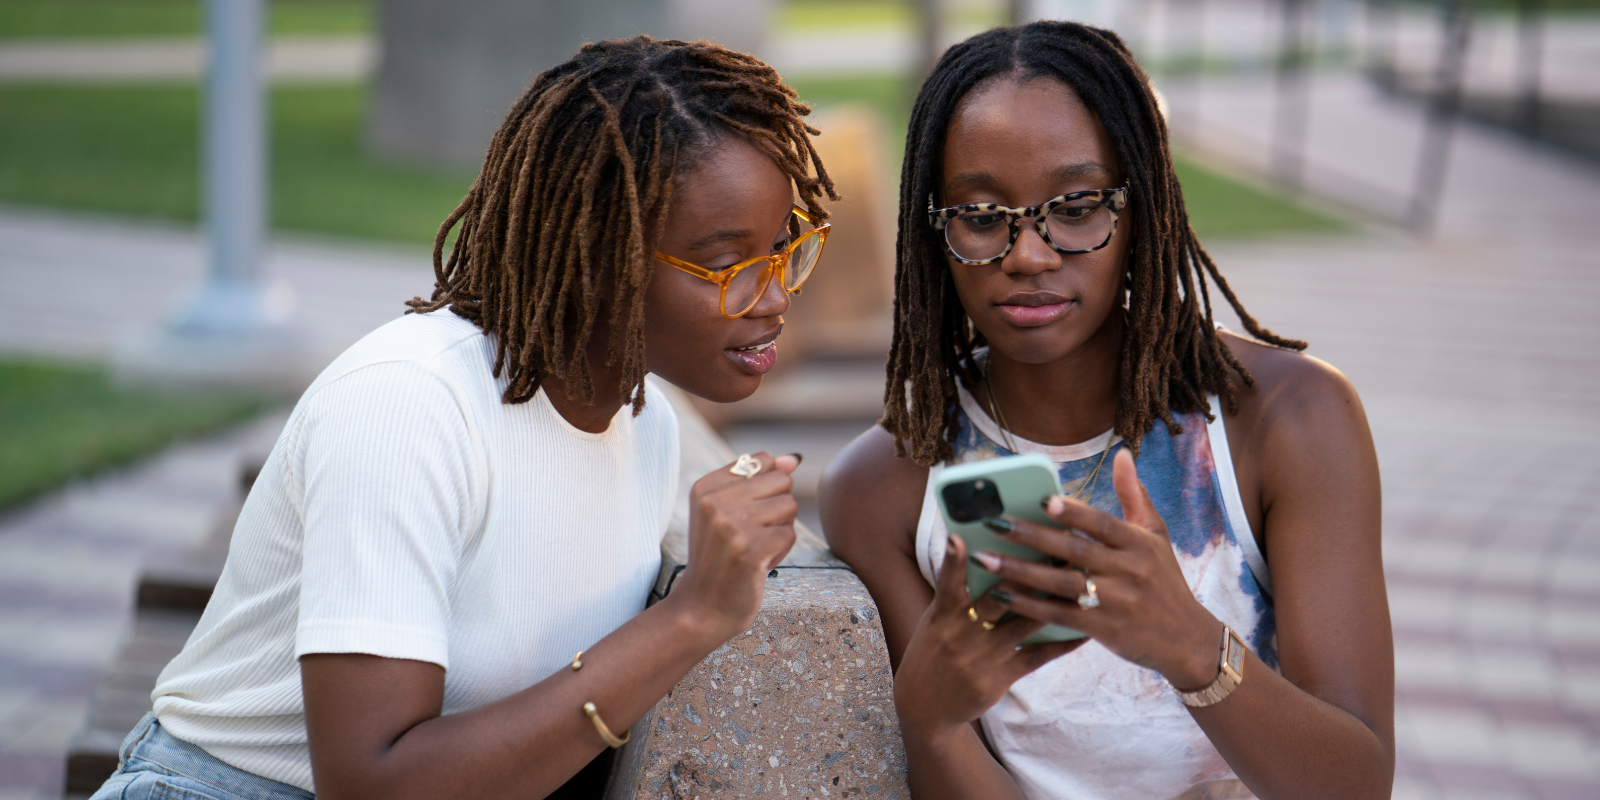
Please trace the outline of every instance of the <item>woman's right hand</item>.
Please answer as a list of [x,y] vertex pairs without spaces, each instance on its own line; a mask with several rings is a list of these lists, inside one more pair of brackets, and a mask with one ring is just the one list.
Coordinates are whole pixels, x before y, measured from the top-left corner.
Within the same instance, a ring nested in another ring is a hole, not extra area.
[[[895,701],[903,733],[931,743],[963,728],[997,703],[1015,681],[1081,645],[1085,640],[1018,646],[1045,625],[1019,616],[994,625],[1007,611],[1005,607],[987,596],[972,602],[965,583],[967,552],[963,540],[951,534],[935,590],[935,596],[910,639],[895,677]],[[993,629],[985,629],[984,622],[993,623]]]
[[765,452],[754,454],[762,469],[749,479],[730,472],[731,463],[708,474],[695,483],[690,494],[689,545],[688,563],[672,594],[689,603],[702,620],[712,624],[724,639],[749,628],[760,608],[768,572],[786,556],[795,541],[794,523],[798,507],[792,491],[791,475],[801,462],[798,455],[773,456]]

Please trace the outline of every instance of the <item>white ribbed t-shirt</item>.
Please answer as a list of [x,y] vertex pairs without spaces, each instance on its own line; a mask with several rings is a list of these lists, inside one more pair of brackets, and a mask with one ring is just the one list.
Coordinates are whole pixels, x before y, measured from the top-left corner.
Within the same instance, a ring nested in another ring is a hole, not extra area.
[[581,432],[561,417],[541,390],[530,402],[508,406],[499,400],[506,382],[492,377],[493,343],[475,325],[446,311],[402,317],[369,334],[334,361],[301,397],[244,506],[215,594],[184,649],[161,674],[153,694],[155,712],[169,733],[249,772],[313,791],[298,658],[307,653],[360,653],[433,662],[446,668],[443,710],[448,715],[481,706],[539,682],[642,610],[659,568],[661,541],[673,509],[679,463],[677,421],[663,392],[647,385],[647,406],[637,418],[625,405],[602,434]]

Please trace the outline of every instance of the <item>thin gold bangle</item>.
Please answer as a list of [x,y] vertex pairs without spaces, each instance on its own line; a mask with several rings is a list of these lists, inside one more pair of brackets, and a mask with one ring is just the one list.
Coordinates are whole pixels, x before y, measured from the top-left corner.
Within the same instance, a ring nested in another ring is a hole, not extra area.
[[583,664],[581,659],[583,655],[584,651],[579,651],[571,661],[570,668],[575,672],[580,670]]
[[584,712],[592,722],[595,728],[607,745],[614,749],[619,748],[626,744],[631,736],[631,731],[627,732],[621,737],[617,737],[601,719],[593,702],[586,702],[582,708]]

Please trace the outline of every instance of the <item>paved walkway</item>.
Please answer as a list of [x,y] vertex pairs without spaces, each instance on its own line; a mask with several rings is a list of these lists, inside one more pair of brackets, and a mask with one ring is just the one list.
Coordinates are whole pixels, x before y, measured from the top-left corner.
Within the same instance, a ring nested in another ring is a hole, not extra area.
[[[0,42],[0,82],[78,82],[115,83],[197,79],[205,69],[206,47],[197,37],[106,39],[23,41]],[[378,48],[373,38],[364,36],[289,36],[272,38],[266,49],[264,68],[269,80],[284,82],[356,81],[370,76],[377,67]]]
[[1279,331],[1311,340],[1311,353],[1339,366],[1361,390],[1379,452],[1384,484],[1385,558],[1396,643],[1398,770],[1396,798],[1592,798],[1600,795],[1600,468],[1600,424],[1595,399],[1600,388],[1600,329],[1593,316],[1600,303],[1600,283],[1591,254],[1577,250],[1529,259],[1524,251],[1338,244],[1312,250],[1302,246],[1222,247],[1215,254],[1256,317]]
[[[134,225],[100,218],[77,217],[0,207],[0,312],[0,352],[33,352],[88,359],[107,358],[113,342],[132,332],[154,328],[176,310],[205,277],[205,244],[192,227]],[[264,256],[263,274],[292,308],[292,320],[312,352],[324,363],[369,331],[404,312],[403,300],[430,293],[434,281],[429,256],[419,248],[358,246],[302,240],[278,241]]]
[[66,749],[83,724],[96,686],[130,631],[134,593],[142,563],[150,559],[175,557],[204,540],[236,507],[240,461],[267,453],[281,428],[285,417],[280,412],[207,441],[180,445],[137,467],[84,481],[0,519],[0,800],[52,800],[61,796]]
[[[1213,251],[1254,313],[1272,328],[1313,341],[1312,353],[1343,369],[1363,393],[1384,471],[1386,556],[1397,649],[1398,799],[1600,797],[1600,413],[1600,272],[1594,252],[1600,241],[1600,178],[1590,169],[1494,133],[1468,128],[1458,139],[1437,237],[1423,242],[1381,232],[1358,237],[1215,244]],[[140,557],[195,541],[227,496],[232,462],[249,442],[271,441],[272,420],[249,433],[175,450],[148,466],[68,490],[0,523],[0,798],[49,797],[60,781],[51,765],[128,618],[129,590]],[[0,211],[0,348],[91,357],[104,353],[118,330],[155,322],[201,274],[199,242],[192,233]],[[399,311],[398,301],[429,286],[422,255],[309,244],[276,247],[268,270],[298,293],[302,320],[330,352]],[[1417,115],[1362,91],[1360,83],[1332,75],[1315,97],[1311,160],[1380,183],[1408,173],[1403,141],[1416,133]],[[1264,148],[1264,130],[1247,115],[1267,113],[1263,85],[1208,83],[1200,117],[1232,128],[1190,130],[1192,147],[1235,141],[1242,152]],[[741,445],[787,449],[797,430],[735,431]],[[1338,196],[1347,185],[1311,170],[1313,188]],[[815,439],[815,455],[850,433],[842,427]],[[1174,85],[1167,90],[1176,112],[1189,99]]]
[[[1395,798],[1592,798],[1600,795],[1600,407],[1600,263],[1595,254],[1600,241],[1600,172],[1491,130],[1468,126],[1457,131],[1436,235],[1426,242],[1381,235],[1371,239],[1221,245],[1211,249],[1252,312],[1271,328],[1312,341],[1311,353],[1341,368],[1362,392],[1378,448],[1385,490],[1385,556],[1396,643],[1398,764]],[[1419,109],[1385,99],[1354,75],[1331,74],[1313,83],[1307,178],[1313,191],[1347,204],[1408,191],[1423,123]],[[1166,86],[1178,131],[1189,146],[1258,170],[1269,165],[1271,91],[1264,79],[1207,80],[1196,98],[1184,84]]]

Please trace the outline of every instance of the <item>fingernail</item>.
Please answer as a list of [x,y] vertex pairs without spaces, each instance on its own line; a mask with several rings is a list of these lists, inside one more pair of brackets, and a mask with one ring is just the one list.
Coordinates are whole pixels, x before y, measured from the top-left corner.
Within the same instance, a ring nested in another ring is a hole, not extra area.
[[999,589],[993,589],[987,594],[990,598],[1004,605],[1008,605],[1012,602],[1012,597],[1010,593]]
[[991,553],[981,551],[970,555],[971,560],[983,569],[992,573],[997,571],[1001,566],[1001,562],[999,558]]
[[800,462],[802,462],[804,457],[802,453],[794,452],[794,453],[787,454],[793,457],[796,461],[796,466],[798,466]]
[[1002,535],[1011,533],[1014,529],[1014,524],[1007,520],[999,518],[988,518],[983,520],[983,525],[993,531]]
[[1052,514],[1059,514],[1064,512],[1066,508],[1065,500],[1059,496],[1052,496],[1047,499],[1046,510]]

